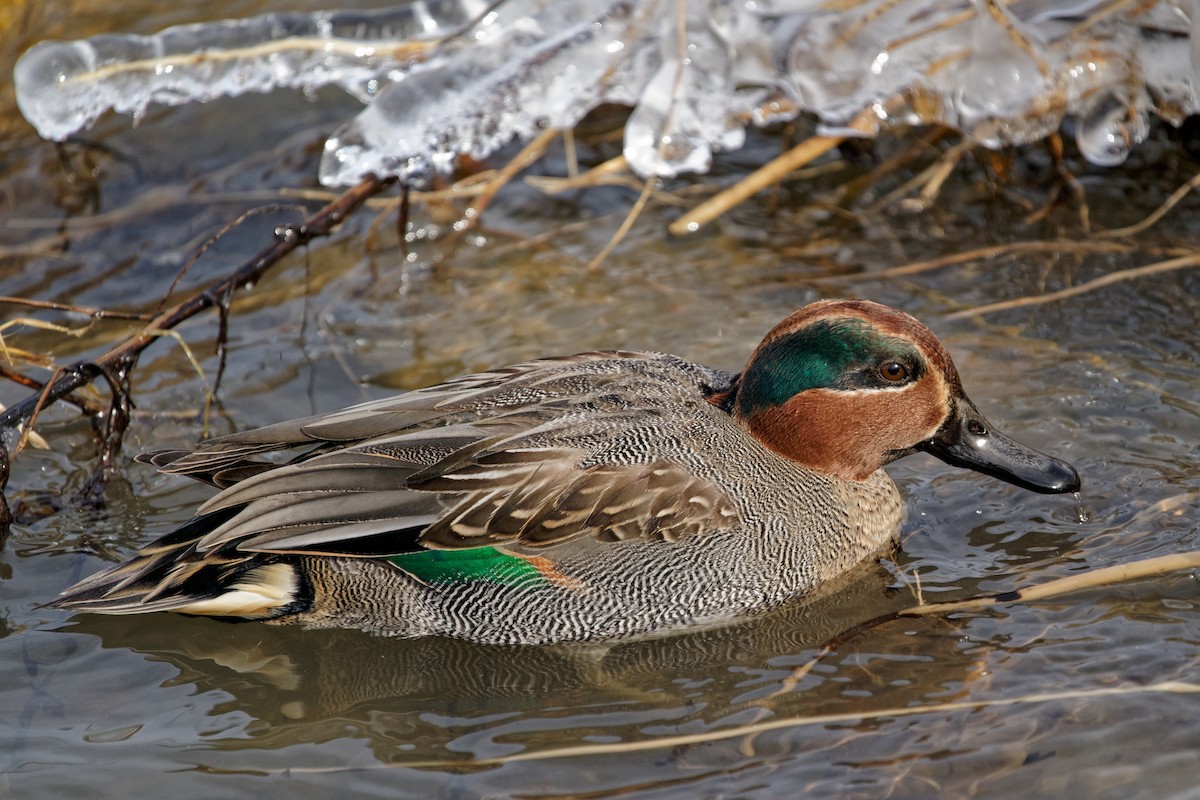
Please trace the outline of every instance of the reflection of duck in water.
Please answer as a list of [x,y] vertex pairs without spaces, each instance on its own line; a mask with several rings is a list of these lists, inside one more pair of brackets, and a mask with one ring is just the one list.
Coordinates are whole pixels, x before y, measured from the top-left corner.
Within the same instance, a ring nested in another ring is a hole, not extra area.
[[[194,757],[207,766],[298,767],[287,746],[340,739],[364,741],[382,763],[469,762],[520,747],[531,751],[588,743],[591,737],[605,735],[631,742],[651,742],[665,730],[689,723],[705,727],[736,713],[741,720],[758,719],[760,714],[799,715],[861,711],[871,700],[891,706],[945,699],[947,682],[964,682],[977,654],[963,654],[961,635],[930,635],[924,619],[880,627],[846,645],[798,688],[789,684],[793,668],[809,664],[818,646],[851,624],[895,608],[908,594],[889,598],[881,588],[891,577],[876,565],[855,571],[863,579],[841,582],[841,590],[723,626],[679,632],[673,636],[554,646],[481,645],[440,636],[400,640],[349,630],[304,630],[288,626],[220,625],[204,619],[179,619],[165,638],[161,621],[142,616],[76,618],[69,632],[99,637],[105,650],[132,650],[178,669],[163,685],[194,685],[185,701],[212,717],[252,720],[243,725],[205,724],[204,745]],[[209,751],[279,750],[278,757],[227,760]],[[163,703],[152,693],[135,702]],[[657,764],[667,753],[658,749],[652,757]],[[926,635],[913,636],[913,625]]]
[[[995,433],[965,395],[949,355],[931,331],[903,312],[865,301],[823,301],[804,307],[772,329],[738,376],[658,353],[606,352],[534,361],[327,414],[215,439],[194,450],[151,454],[151,464],[222,487],[191,522],[143,549],[134,558],[77,584],[56,601],[60,607],[108,613],[172,610],[192,614],[357,628],[407,636],[438,634],[496,643],[531,643],[611,638],[693,625],[767,608],[812,591],[890,545],[903,513],[898,491],[881,466],[919,450],[1042,493],[1076,491],[1080,480],[1073,468]],[[282,465],[261,455],[308,448]]]
[[[891,575],[876,564],[854,571],[862,579],[843,583],[840,590],[722,625],[684,631],[667,636],[544,646],[484,645],[438,636],[401,640],[342,629],[306,630],[285,626],[225,625],[201,618],[177,621],[178,636],[164,637],[161,622],[142,616],[106,617],[81,615],[66,631],[99,637],[107,649],[129,649],[175,665],[182,674],[171,683],[193,682],[203,691],[215,689],[239,696],[238,707],[269,720],[283,704],[302,699],[311,718],[338,714],[358,705],[374,709],[393,701],[405,709],[425,697],[444,705],[460,702],[482,714],[522,706],[541,711],[547,698],[561,706],[585,706],[607,696],[615,703],[636,696],[652,704],[682,701],[690,684],[704,676],[708,697],[733,697],[745,691],[747,675],[783,675],[796,663],[807,663],[817,648],[853,624],[892,610],[909,595],[884,592]],[[885,626],[880,636],[894,632]]]

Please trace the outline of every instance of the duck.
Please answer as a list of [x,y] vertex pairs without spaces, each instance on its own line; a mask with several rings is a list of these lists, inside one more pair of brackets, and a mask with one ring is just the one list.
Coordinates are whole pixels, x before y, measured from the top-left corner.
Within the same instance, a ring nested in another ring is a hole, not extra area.
[[399,637],[443,636],[490,644],[597,642],[658,634],[738,619],[817,593],[896,545],[905,505],[884,466],[917,451],[1038,493],[1078,492],[1081,482],[1075,467],[1016,442],[995,429],[968,398],[947,349],[930,329],[903,311],[866,300],[820,300],[800,308],[770,330],[737,374],[658,352],[612,350],[533,360],[335,411],[210,439],[192,449],[162,450],[137,457],[166,473],[203,481],[218,490],[186,523],[118,563],[65,590],[51,605],[72,611],[117,614],[161,612],[323,628],[352,628]]

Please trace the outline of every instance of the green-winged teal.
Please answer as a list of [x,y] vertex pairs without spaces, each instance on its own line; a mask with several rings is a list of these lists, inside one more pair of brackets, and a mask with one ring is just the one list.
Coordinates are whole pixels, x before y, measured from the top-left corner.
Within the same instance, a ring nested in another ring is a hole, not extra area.
[[[907,314],[876,303],[854,300],[813,302],[772,329],[737,376],[661,353],[612,351],[533,361],[334,412],[213,439],[191,451],[154,452],[141,458],[164,470],[207,482],[221,489],[188,523],[118,564],[66,590],[56,606],[108,614],[159,611],[365,629],[400,636],[445,635],[485,642],[535,643],[612,638],[711,622],[778,605],[824,584],[891,545],[903,514],[901,498],[882,466],[918,450],[1038,492],[1074,492],[1081,482],[1071,465],[1030,450],[995,431],[966,396],[947,351],[931,331]],[[293,452],[283,463],[262,456]]]

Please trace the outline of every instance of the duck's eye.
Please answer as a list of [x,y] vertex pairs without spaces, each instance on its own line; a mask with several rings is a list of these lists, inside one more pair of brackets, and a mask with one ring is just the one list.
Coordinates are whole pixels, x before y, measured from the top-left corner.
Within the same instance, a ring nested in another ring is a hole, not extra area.
[[882,378],[888,382],[897,383],[904,381],[909,375],[909,369],[903,364],[897,361],[887,361],[880,364],[879,373]]

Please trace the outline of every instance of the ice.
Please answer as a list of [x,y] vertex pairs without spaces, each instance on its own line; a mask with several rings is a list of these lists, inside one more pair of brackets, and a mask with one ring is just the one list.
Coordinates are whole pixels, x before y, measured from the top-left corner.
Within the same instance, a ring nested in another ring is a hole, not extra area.
[[364,171],[420,177],[428,170],[448,170],[459,153],[482,158],[516,137],[526,140],[546,127],[571,128],[599,102],[636,103],[639,93],[629,89],[636,76],[609,74],[625,47],[638,44],[648,18],[643,7],[637,15],[629,2],[591,3],[585,12],[579,5],[552,0],[508,0],[463,30],[434,57],[417,65],[328,140],[321,166],[322,181],[332,185],[354,183]]
[[[1040,138],[1057,128],[1058,120],[1045,118],[1031,101],[1040,96],[1048,96],[1053,90],[1053,78],[1043,43],[1025,32],[1019,22],[1003,7],[988,0],[972,0],[976,15],[969,24],[971,30],[970,45],[965,52],[961,69],[951,71],[955,74],[954,101],[957,126],[985,145],[993,147]],[[1016,126],[1011,124],[1012,119],[1020,121]]]
[[88,126],[109,109],[139,117],[151,103],[174,105],[287,87],[311,91],[327,84],[336,84],[366,102],[406,65],[422,57],[425,43],[470,21],[484,4],[462,0],[427,0],[374,12],[320,12],[313,14],[272,13],[244,20],[176,26],[152,36],[106,35],[75,42],[42,41],[23,55],[14,70],[19,108],[42,136],[58,141]]
[[1119,164],[1147,134],[1150,113],[1176,123],[1199,110],[1200,25],[1188,0],[1131,3],[1118,0],[526,0],[424,0],[380,11],[271,14],[244,20],[175,27],[149,37],[118,35],[36,45],[18,63],[15,74],[21,110],[45,137],[62,140],[111,109],[139,116],[152,103],[204,102],[225,95],[337,84],[367,105],[328,139],[320,179],[331,186],[353,183],[367,170],[415,179],[450,169],[459,155],[486,156],[513,140],[525,141],[547,128],[570,128],[602,102],[631,106],[623,143],[627,162],[640,175],[667,177],[708,170],[715,152],[741,147],[746,125],[788,120],[805,111],[816,116],[824,133],[862,136],[896,124],[944,124],[989,147],[1034,141],[1069,123],[1082,153],[1096,164]]

